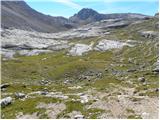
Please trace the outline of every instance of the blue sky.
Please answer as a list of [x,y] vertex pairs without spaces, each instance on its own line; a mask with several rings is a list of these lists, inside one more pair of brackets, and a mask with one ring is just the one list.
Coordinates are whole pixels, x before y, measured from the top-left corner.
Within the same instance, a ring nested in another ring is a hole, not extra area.
[[148,15],[154,15],[157,11],[158,13],[158,0],[25,0],[27,3],[29,5],[36,10],[45,14],[55,16],[63,16],[68,18],[69,17],[73,15],[83,8],[91,8],[99,12],[100,13],[140,13]]

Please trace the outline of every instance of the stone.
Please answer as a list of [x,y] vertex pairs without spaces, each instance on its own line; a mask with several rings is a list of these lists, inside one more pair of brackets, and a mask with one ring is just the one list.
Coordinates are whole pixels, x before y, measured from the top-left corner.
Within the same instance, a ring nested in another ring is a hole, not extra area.
[[68,96],[64,95],[60,92],[54,93],[56,92],[49,92],[46,96],[46,97],[50,97],[57,98],[65,100],[69,98]]
[[41,80],[40,83],[42,85],[46,85],[50,82],[47,80]]
[[80,86],[75,86],[71,87],[68,87],[68,89],[82,89],[82,87]]
[[84,115],[76,115],[75,114],[74,119],[84,119]]
[[79,80],[88,80],[90,77],[91,76],[81,75],[79,76]]
[[154,91],[159,92],[159,88],[155,88],[157,89]]
[[69,80],[65,80],[64,83],[64,84],[68,84],[70,81]]
[[135,69],[128,69],[127,72],[134,72],[138,70]]
[[156,68],[152,70],[153,73],[158,74],[159,72],[159,68]]
[[12,103],[12,98],[11,97],[7,97],[0,100],[1,107],[2,106],[3,107],[7,106]]
[[2,84],[0,85],[1,89],[2,89],[6,88],[10,86],[9,84],[5,83],[6,84]]
[[102,73],[98,73],[96,74],[97,78],[102,78],[103,73],[102,75]]
[[140,77],[139,76],[138,81],[143,82],[145,82],[146,81],[144,77]]
[[47,95],[49,93],[46,91],[41,91],[41,95]]
[[143,112],[141,115],[142,119],[146,119],[149,118],[149,113]]
[[26,97],[27,96],[23,93],[15,93],[15,97],[19,99],[22,99]]
[[80,101],[82,104],[87,103],[89,102],[88,95],[84,94],[80,94],[80,98],[81,100]]
[[47,88],[44,88],[42,92],[41,90],[41,95],[47,95],[49,93]]

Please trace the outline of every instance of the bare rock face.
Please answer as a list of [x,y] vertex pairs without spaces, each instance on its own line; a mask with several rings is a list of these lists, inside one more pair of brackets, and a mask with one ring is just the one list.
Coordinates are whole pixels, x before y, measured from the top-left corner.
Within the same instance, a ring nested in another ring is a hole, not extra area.
[[124,46],[131,46],[131,45],[123,42],[112,40],[103,40],[99,42],[99,44],[93,49],[100,51],[105,51],[111,49],[118,48],[122,48]]
[[73,46],[69,52],[70,55],[75,56],[80,56],[84,53],[89,51],[92,50],[92,45],[78,44],[77,43],[74,47]]
[[136,20],[139,19],[143,19],[141,20],[149,18],[149,16],[147,16],[140,14],[135,14],[127,13],[121,14],[123,13],[117,14],[103,14],[99,13],[96,11],[92,9],[87,8],[83,8],[83,9],[78,12],[78,13],[68,19],[71,21],[78,24],[87,24],[89,23],[98,21],[108,19],[117,19],[115,18],[129,19],[131,18]]

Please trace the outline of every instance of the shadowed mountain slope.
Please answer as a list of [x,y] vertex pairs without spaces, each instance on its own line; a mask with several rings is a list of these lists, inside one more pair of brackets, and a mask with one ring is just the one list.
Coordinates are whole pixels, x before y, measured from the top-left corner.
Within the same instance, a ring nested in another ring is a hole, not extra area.
[[68,19],[61,17],[54,17],[46,15],[43,14],[36,11],[30,7],[23,1],[2,1],[1,4],[2,5],[1,10],[1,14],[2,20],[1,24],[2,28],[8,28],[12,27],[25,30],[33,30],[41,32],[56,32],[60,31],[67,30],[73,27],[68,20]]

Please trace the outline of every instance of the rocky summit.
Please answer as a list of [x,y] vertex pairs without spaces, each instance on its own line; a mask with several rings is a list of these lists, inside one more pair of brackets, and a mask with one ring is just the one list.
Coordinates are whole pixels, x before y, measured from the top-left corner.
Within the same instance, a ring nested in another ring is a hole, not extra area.
[[[158,119],[159,107],[159,49],[158,35],[159,31],[159,22],[158,13],[154,16],[147,16],[139,14],[131,14],[127,13],[121,14],[101,14],[89,8],[85,8],[70,18],[68,19],[48,16],[38,13],[31,8],[24,2],[5,2],[2,2],[1,54],[2,65],[1,96],[1,118],[4,119]],[[66,29],[66,24],[73,26]],[[18,11],[25,7],[22,12]],[[11,5],[18,6],[24,7],[14,7]],[[36,24],[32,23],[36,20]],[[36,17],[33,18],[33,13]],[[15,19],[15,22],[10,20]]]

